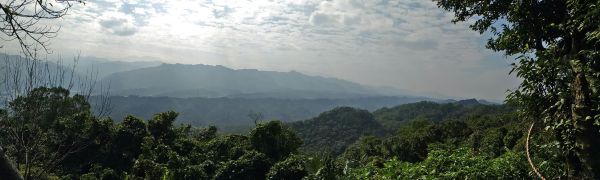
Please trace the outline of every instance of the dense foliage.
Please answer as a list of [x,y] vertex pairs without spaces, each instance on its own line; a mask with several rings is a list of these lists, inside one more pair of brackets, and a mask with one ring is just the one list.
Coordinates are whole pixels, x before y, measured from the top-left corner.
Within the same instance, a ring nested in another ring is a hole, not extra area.
[[[420,109],[422,118],[416,118],[404,123],[397,129],[395,134],[381,138],[369,136],[363,137],[347,149],[338,159],[338,164],[346,169],[346,175],[354,179],[429,179],[433,178],[452,179],[484,179],[492,177],[503,179],[528,179],[536,177],[530,170],[524,147],[527,133],[526,122],[520,120],[513,109],[506,105],[500,106],[478,105],[482,107],[473,109],[465,115],[442,120],[436,122],[423,116],[428,114],[425,109]],[[547,178],[560,178],[566,176],[562,157],[553,155],[559,151],[556,147],[544,145],[552,141],[553,137],[547,132],[539,132],[534,138],[530,139],[532,161]],[[431,105],[431,107],[440,106],[449,106],[444,104]],[[416,107],[417,103],[402,106]],[[399,109],[406,109],[406,107],[395,107]],[[434,112],[438,108],[429,108]],[[456,113],[450,110],[449,114]],[[476,109],[488,109],[483,111]]]
[[480,104],[477,100],[471,99],[469,100],[464,100],[456,102],[443,104],[425,101],[398,106],[390,108],[382,108],[373,112],[375,117],[378,122],[388,129],[393,130],[403,125],[403,123],[409,122],[416,119],[428,119],[434,122],[439,122],[443,120],[454,119],[463,119],[472,116],[487,116],[503,112],[508,112],[515,109],[507,106],[498,107],[500,106],[491,106]]
[[[72,96],[62,88],[37,88],[29,94],[11,102],[9,108],[0,112],[2,131],[0,140],[8,155],[26,179],[215,179],[405,179],[441,177],[446,178],[474,178],[495,177],[506,179],[532,178],[524,152],[526,124],[518,119],[513,108],[508,105],[484,105],[476,102],[443,104],[421,102],[377,110],[374,115],[367,111],[346,107],[337,108],[305,121],[287,124],[277,121],[260,123],[245,135],[219,134],[215,126],[200,128],[184,125],[174,125],[179,113],[170,111],[157,114],[147,121],[129,115],[117,124],[109,119],[100,119],[93,117],[86,99],[78,95]],[[560,150],[552,146],[539,146],[551,142],[552,136],[541,134],[532,139],[532,159],[548,177],[562,177],[560,157],[551,155]],[[396,129],[384,128],[376,119],[383,123],[398,121]]]
[[335,154],[339,154],[343,152],[346,147],[355,141],[361,136],[366,135],[377,135],[381,136],[386,132],[380,124],[376,122],[372,114],[365,110],[356,109],[348,107],[340,107],[329,111],[321,113],[320,115],[312,119],[291,123],[290,125],[304,141],[304,145],[301,149],[308,152],[329,152]]
[[511,0],[493,1],[433,0],[442,8],[455,13],[454,22],[464,21],[473,22],[470,28],[481,33],[493,34],[486,45],[490,49],[503,52],[507,55],[518,57],[518,63],[514,64],[513,72],[523,80],[518,88],[508,97],[522,108],[521,115],[533,123],[542,123],[544,128],[552,132],[556,138],[554,143],[550,144],[562,149],[556,156],[563,156],[571,177],[596,179],[600,178],[600,100],[600,54],[598,50],[600,46],[600,1],[586,0]]
[[[44,179],[58,177],[65,179],[198,179],[264,179],[268,174],[274,178],[287,174],[297,174],[303,176],[308,173],[298,166],[302,159],[295,158],[287,159],[296,153],[302,142],[292,131],[278,120],[260,124],[247,135],[218,135],[215,127],[197,129],[186,125],[175,126],[174,122],[179,114],[171,111],[157,114],[151,119],[147,121],[131,116],[127,117],[120,123],[115,123],[109,119],[97,119],[91,115],[90,106],[84,98],[78,95],[70,96],[68,91],[61,88],[37,88],[26,96],[20,97],[10,103],[9,109],[2,112],[0,140],[8,155],[26,179]],[[287,167],[297,167],[292,171]]]
[[36,178],[50,172],[60,171],[67,173],[73,172],[83,164],[89,163],[95,159],[95,154],[87,150],[100,148],[109,141],[111,122],[97,119],[91,113],[89,103],[81,95],[70,96],[67,90],[60,88],[36,88],[24,97],[20,97],[9,103],[9,109],[2,115],[0,123],[0,142],[5,149],[6,153],[23,172],[24,178]]
[[[384,108],[374,111],[372,114],[364,110],[357,109],[346,107],[341,107],[325,112],[314,118],[308,120],[290,123],[290,125],[298,134],[303,139],[304,144],[300,149],[306,152],[328,152],[337,155],[342,153],[351,144],[357,140],[362,136],[382,136],[392,134],[400,129],[416,125],[415,121],[423,122],[431,124],[441,122],[450,128],[459,129],[469,132],[471,131],[465,128],[467,124],[457,120],[474,119],[496,119],[496,116],[504,116],[514,111],[514,107],[506,106],[484,105],[475,100],[465,100],[451,103],[446,103],[422,102],[400,105],[390,108]],[[427,139],[413,139],[425,146]],[[404,140],[402,142],[409,141],[407,137],[397,137]],[[515,117],[502,117],[506,119]],[[483,123],[493,123],[491,122],[480,122]],[[442,132],[447,134],[452,132]],[[446,122],[452,120],[452,123]],[[417,153],[413,151],[409,153]],[[496,124],[499,126],[503,124]]]

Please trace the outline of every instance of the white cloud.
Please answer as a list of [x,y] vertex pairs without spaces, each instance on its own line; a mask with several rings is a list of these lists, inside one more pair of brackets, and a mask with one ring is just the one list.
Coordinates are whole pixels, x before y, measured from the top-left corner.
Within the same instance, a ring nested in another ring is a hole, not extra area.
[[310,17],[310,22],[314,25],[319,26],[323,25],[328,26],[342,26],[356,28],[361,30],[382,31],[390,30],[394,25],[394,21],[391,17],[387,16],[387,13],[377,12],[379,4],[384,3],[379,1],[370,1],[348,0],[336,0],[334,1],[323,1],[316,7],[316,11],[313,12]]
[[111,34],[117,35],[120,36],[129,36],[134,35],[137,31],[137,26],[135,26],[133,22],[134,18],[131,16],[126,14],[115,12],[111,12],[113,13],[108,13],[104,14],[99,18],[99,22],[98,22],[103,29],[105,31]]

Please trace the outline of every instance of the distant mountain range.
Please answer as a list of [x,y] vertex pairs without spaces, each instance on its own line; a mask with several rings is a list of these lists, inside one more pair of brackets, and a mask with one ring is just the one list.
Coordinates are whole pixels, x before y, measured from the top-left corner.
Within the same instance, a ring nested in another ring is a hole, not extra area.
[[[416,96],[431,97],[426,93],[413,92],[391,87],[371,87],[340,79],[306,75],[295,71],[287,72],[265,71],[250,69],[232,69],[222,66],[179,64],[165,64],[156,59],[135,57],[123,59],[118,61],[90,56],[81,56],[74,62],[72,57],[63,57],[60,61],[56,59],[48,59],[49,64],[63,66],[59,69],[68,69],[75,66],[75,77],[82,78],[95,79],[103,84],[102,89],[109,86],[112,94],[118,96],[127,96],[131,95],[159,97],[163,96],[185,98],[193,97],[216,98],[220,97],[241,98],[269,98],[292,99],[347,98],[382,96]],[[0,60],[26,60],[16,55],[8,55],[0,53]],[[0,63],[0,74],[3,68],[6,63]],[[438,98],[448,98],[440,95],[432,95]]]
[[[71,82],[76,83],[77,80],[84,79],[78,72],[72,72],[72,68],[52,61],[31,61],[20,56],[4,54],[0,53],[0,99],[5,98],[8,94],[7,90],[11,91],[10,95],[17,91],[21,92],[28,87],[46,86],[50,84],[57,86],[67,86]],[[72,90],[77,91],[77,87],[73,87]]]
[[162,64],[162,62],[154,60],[150,61],[117,61],[94,57],[92,56],[84,56],[79,58],[79,60],[75,62],[74,61],[64,60],[64,64],[70,66],[75,65],[77,72],[81,74],[87,74],[92,73],[97,75],[100,79],[115,73],[127,71],[144,68],[158,66]]
[[115,73],[104,78],[102,82],[111,84],[111,90],[114,95],[126,96],[130,95],[179,97],[183,98],[192,97],[205,97],[262,98],[304,99],[309,98],[351,98],[383,95],[376,89],[348,81],[332,78],[306,75],[295,71],[289,72],[261,71],[253,69],[245,69],[235,70],[222,66],[171,64],[163,64],[159,66],[138,69]]
[[[251,113],[263,114],[261,120],[281,120],[287,122],[303,120],[313,117],[322,112],[327,111],[342,106],[355,107],[372,111],[384,107],[390,107],[402,104],[411,103],[422,101],[437,101],[434,99],[415,97],[370,97],[338,99],[289,99],[267,98],[178,98],[168,97],[114,96],[110,98],[112,107],[111,116],[114,120],[119,121],[128,115],[132,115],[148,119],[156,113],[172,110],[179,112],[178,123],[192,124],[197,126],[212,125],[230,128],[233,126],[240,127],[252,127],[254,122],[248,115]],[[92,105],[99,100],[98,97],[91,97]]]
[[[180,122],[196,125],[245,126],[252,125],[252,120],[248,117],[248,113],[262,113],[265,119],[277,119],[285,121],[295,121],[307,119],[315,116],[322,112],[341,106],[347,106],[365,109],[371,111],[381,108],[422,101],[429,101],[453,103],[455,100],[442,100],[418,96],[407,96],[410,92],[398,89],[366,86],[340,79],[306,75],[295,71],[288,72],[263,71],[252,69],[232,69],[222,66],[174,64],[166,64],[156,61],[114,61],[92,57],[82,57],[76,62],[65,60],[59,63],[48,61],[38,68],[50,67],[49,72],[67,71],[71,67],[76,67],[74,77],[79,78],[84,78],[92,75],[99,79],[99,83],[106,87],[110,85],[112,112],[111,116],[117,121],[130,114],[150,119],[153,114],[163,111],[174,110],[181,113]],[[6,62],[30,62],[18,56],[0,54]],[[469,100],[459,102],[469,104],[490,103],[486,101]],[[6,75],[6,66],[11,63],[0,63],[0,73]],[[92,97],[92,105],[99,101],[97,97]],[[3,94],[4,89],[0,89],[0,98],[5,98]]]

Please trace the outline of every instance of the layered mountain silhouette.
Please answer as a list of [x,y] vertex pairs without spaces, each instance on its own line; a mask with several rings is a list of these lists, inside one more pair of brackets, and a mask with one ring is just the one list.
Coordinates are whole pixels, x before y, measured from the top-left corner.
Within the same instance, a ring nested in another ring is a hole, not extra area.
[[217,97],[248,98],[289,98],[293,99],[302,98],[351,98],[381,95],[378,91],[372,88],[348,81],[332,78],[306,75],[295,71],[289,72],[261,71],[253,69],[245,69],[235,70],[223,66],[172,64],[163,64],[159,66],[144,68],[112,74],[103,79],[102,83],[111,83],[111,90],[114,95],[162,96],[186,98],[187,97]]

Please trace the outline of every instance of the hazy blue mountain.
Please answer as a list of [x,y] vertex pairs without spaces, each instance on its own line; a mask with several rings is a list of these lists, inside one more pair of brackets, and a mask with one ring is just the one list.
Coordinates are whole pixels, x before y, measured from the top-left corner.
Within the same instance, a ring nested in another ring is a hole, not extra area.
[[[128,71],[136,69],[158,66],[163,63],[155,60],[151,61],[118,61],[101,58],[90,56],[84,56],[79,58],[75,67],[76,71],[81,74],[89,74],[91,73],[95,75],[97,74],[98,78],[103,78],[114,73]],[[74,60],[63,60],[66,65],[72,67]]]
[[[16,86],[20,86],[19,89],[24,90],[24,86],[61,86],[66,87],[72,82],[77,84],[80,80],[85,79],[82,75],[61,63],[59,62],[44,60],[33,61],[18,55],[12,55],[0,53],[0,96],[5,96],[7,89],[14,91]],[[74,83],[72,89],[70,90],[77,91],[78,85]],[[18,77],[18,81],[14,80]],[[3,82],[7,80],[11,82]]]
[[175,97],[233,97],[256,98],[350,98],[380,95],[377,90],[351,82],[339,79],[305,75],[294,71],[287,72],[262,71],[251,69],[235,70],[221,66],[199,65],[169,64],[163,64],[156,67],[150,67],[115,73],[106,77],[101,81],[111,84],[111,90],[114,95],[164,96]]
[[[88,81],[97,80],[114,73],[155,66],[159,66],[163,63],[155,60],[151,61],[117,61],[89,56],[85,56],[77,58],[75,57],[69,57],[61,56],[60,58],[52,56],[46,59],[41,59],[37,65],[37,71],[44,71],[56,74],[58,70],[65,72],[65,76],[70,76],[72,70],[74,67],[74,75],[78,77],[86,77]],[[20,64],[22,73],[26,71],[25,66],[31,65],[30,60],[18,55],[12,55],[0,53],[0,72],[3,76],[8,68],[5,66],[13,66]],[[14,63],[19,61],[20,63]]]
[[[217,125],[222,127],[227,126],[244,126],[248,127],[254,123],[248,116],[249,113],[262,113],[264,119],[269,120],[277,119],[288,122],[302,120],[314,117],[320,113],[341,106],[355,107],[372,111],[384,107],[391,107],[396,105],[416,102],[431,99],[415,97],[373,97],[338,99],[289,99],[267,98],[183,98],[161,97],[147,97],[131,96],[127,97],[115,96],[111,98],[112,111],[111,116],[115,120],[119,121],[128,115],[132,115],[145,118],[150,118],[156,113],[170,110],[174,110],[180,112],[179,123],[188,123],[194,125]],[[96,101],[98,97],[92,97],[92,102]]]

